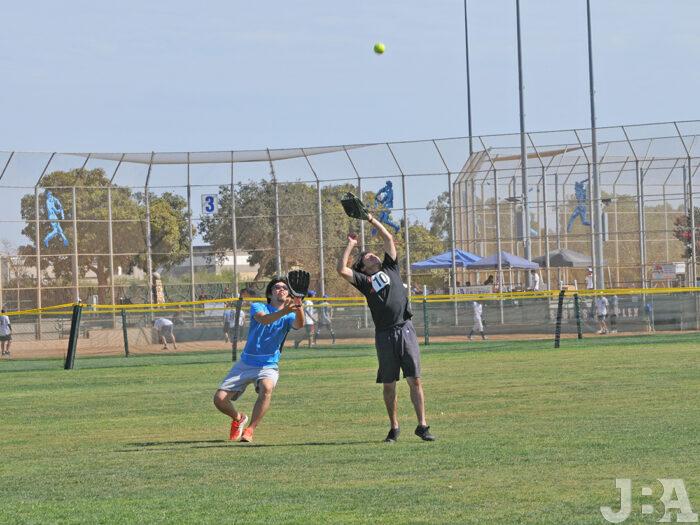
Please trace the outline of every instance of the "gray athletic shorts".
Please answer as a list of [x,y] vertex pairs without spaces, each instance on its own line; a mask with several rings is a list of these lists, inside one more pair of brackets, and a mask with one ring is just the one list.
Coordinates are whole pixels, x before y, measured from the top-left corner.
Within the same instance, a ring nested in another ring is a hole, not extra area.
[[12,339],[12,338],[11,334],[7,335],[0,335],[0,341],[6,342],[7,341],[11,341]]
[[258,381],[265,379],[269,379],[273,381],[273,387],[276,385],[279,378],[279,370],[275,367],[262,368],[248,365],[239,360],[234,365],[230,370],[220,385],[218,389],[236,393],[234,399],[238,398],[246,389],[249,384],[254,383],[256,392],[258,392]]
[[403,370],[404,377],[420,377],[421,373],[420,360],[420,351],[417,337],[413,323],[409,320],[403,324],[379,331],[375,333],[375,343],[379,365],[376,383],[390,383],[400,379],[400,370]]
[[173,325],[168,325],[161,327],[159,330],[159,336],[164,337],[172,337],[173,333]]

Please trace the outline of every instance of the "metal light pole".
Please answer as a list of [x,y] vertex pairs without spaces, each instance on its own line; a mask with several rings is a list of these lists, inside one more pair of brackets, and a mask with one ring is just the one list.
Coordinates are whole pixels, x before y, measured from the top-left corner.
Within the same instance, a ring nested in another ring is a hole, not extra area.
[[[454,199],[454,190],[452,180],[452,174],[435,140],[432,140],[433,144],[447,173],[448,179],[449,216],[450,218],[450,229],[449,234],[451,254],[451,266],[450,285],[454,291],[455,296],[457,293],[456,268],[455,212]],[[459,317],[456,299],[453,303],[454,323],[455,327],[459,325]]]
[[281,249],[280,228],[279,205],[279,199],[278,184],[270,151],[269,149],[267,150],[274,194],[274,209],[275,229],[274,233],[275,237],[276,268],[277,275],[282,275],[282,260]]
[[[690,230],[691,256],[690,267],[686,270],[690,277],[690,286],[697,286],[698,281],[697,277],[696,228],[693,181],[693,175],[690,149],[684,139],[676,122],[673,123],[685,151],[687,162],[687,185],[688,201],[687,205],[690,215],[690,222],[689,226]],[[686,190],[685,185],[686,181],[684,176],[684,202],[685,200],[685,194]]]
[[301,151],[316,181],[317,207],[317,223],[318,231],[319,253],[319,266],[320,276],[319,281],[320,295],[322,298],[325,294],[325,263],[323,223],[322,193],[320,183],[321,182],[306,153],[303,147]]
[[[518,63],[519,99],[520,139],[521,167],[522,216],[521,220],[524,250],[525,257],[528,261],[532,261],[529,221],[528,187],[527,180],[527,160],[525,140],[525,126],[524,93],[522,63],[521,28],[520,19],[520,0],[516,0],[517,47]],[[528,272],[527,279],[527,284],[530,285],[530,275]]]
[[81,302],[79,287],[79,275],[78,252],[78,237],[77,214],[77,194],[75,185],[75,181],[72,190],[72,220],[73,242],[73,259],[72,263],[74,295],[74,300],[76,303]]
[[144,190],[146,213],[146,236],[147,262],[147,270],[148,280],[147,291],[148,303],[153,304],[155,299],[153,291],[153,268],[152,251],[151,228],[151,216],[150,203],[149,186],[154,156],[154,152],[152,152],[150,157]]
[[468,123],[469,145],[469,152],[470,158],[473,153],[472,124],[471,99],[470,78],[469,53],[468,23],[467,6],[467,0],[464,0],[464,4],[465,48],[466,81],[467,93],[467,111]]
[[591,19],[590,0],[586,0],[587,14],[588,59],[589,65],[589,83],[591,126],[592,172],[592,182],[594,213],[594,251],[596,264],[595,268],[596,286],[599,289],[604,289],[604,265],[602,215],[602,206],[600,182],[598,168],[595,105],[595,95],[593,69],[592,36],[591,27]]
[[233,271],[234,275],[233,279],[235,296],[240,296],[240,288],[237,261],[238,254],[237,233],[236,210],[235,181],[234,180],[234,151],[231,151],[230,168],[230,187],[231,209],[231,234],[233,258]]
[[[187,177],[187,203],[188,225],[189,262],[190,282],[190,299],[193,303],[195,300],[195,280],[194,261],[193,240],[192,203],[192,192],[190,170],[190,153],[187,151],[187,169],[186,173]],[[193,322],[194,320],[194,314],[193,316]]]

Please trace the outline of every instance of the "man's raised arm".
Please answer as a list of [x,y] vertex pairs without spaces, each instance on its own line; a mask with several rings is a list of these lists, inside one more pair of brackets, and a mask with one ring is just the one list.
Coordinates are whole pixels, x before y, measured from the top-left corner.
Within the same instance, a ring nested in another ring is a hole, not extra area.
[[380,221],[376,220],[376,219],[372,214],[368,214],[368,221],[373,227],[377,229],[383,240],[384,246],[384,251],[394,260],[396,260],[397,256],[396,248],[394,242],[393,237]]
[[350,234],[348,237],[348,244],[344,250],[338,261],[336,271],[337,269],[338,274],[346,280],[352,283],[353,277],[353,273],[351,269],[348,265],[349,258],[352,251],[357,244],[357,238],[355,234]]
[[288,297],[286,298],[283,307],[276,311],[266,314],[259,310],[254,316],[259,323],[263,325],[268,325],[273,323],[284,316],[292,312],[296,314],[294,326],[296,328],[302,327],[304,323],[304,314],[300,299]]

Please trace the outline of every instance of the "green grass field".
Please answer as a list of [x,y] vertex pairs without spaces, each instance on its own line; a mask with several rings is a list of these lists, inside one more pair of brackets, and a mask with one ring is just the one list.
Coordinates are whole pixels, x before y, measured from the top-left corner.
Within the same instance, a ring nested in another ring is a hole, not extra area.
[[[388,427],[379,384],[374,383],[376,360],[372,348],[343,346],[285,352],[270,411],[251,444],[228,443],[228,420],[214,409],[210,398],[230,365],[226,353],[76,359],[77,370],[64,371],[56,361],[0,362],[0,523],[534,523],[604,523],[599,506],[620,507],[615,478],[633,479],[633,510],[626,523],[653,523],[662,516],[661,487],[656,478],[683,478],[695,513],[700,510],[700,335],[657,335],[649,337],[589,338],[581,342],[567,339],[557,351],[549,341],[434,344],[423,348],[424,379],[429,422],[439,441],[425,444],[412,434],[415,422],[405,383],[400,386],[401,441],[394,445],[381,444]],[[255,396],[249,390],[239,404],[249,414]],[[641,515],[642,503],[655,506],[654,515]],[[642,486],[652,486],[653,496],[641,497]]]

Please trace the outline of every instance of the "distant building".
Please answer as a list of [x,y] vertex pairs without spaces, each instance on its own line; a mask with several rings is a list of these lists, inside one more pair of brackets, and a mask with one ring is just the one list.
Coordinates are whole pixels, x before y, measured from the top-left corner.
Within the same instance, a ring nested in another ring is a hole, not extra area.
[[[219,275],[226,271],[234,272],[234,257],[233,252],[228,252],[222,256],[215,255],[211,246],[204,245],[202,246],[193,246],[194,259],[193,261],[194,271],[199,274],[204,273],[210,273],[215,275]],[[250,255],[248,252],[239,250],[235,256],[236,268],[240,278],[244,280],[254,278],[258,271],[259,265],[249,265],[248,260]],[[178,264],[166,270],[162,269],[160,271],[161,275],[170,275],[175,277],[188,276],[190,272],[190,262],[188,257]]]

